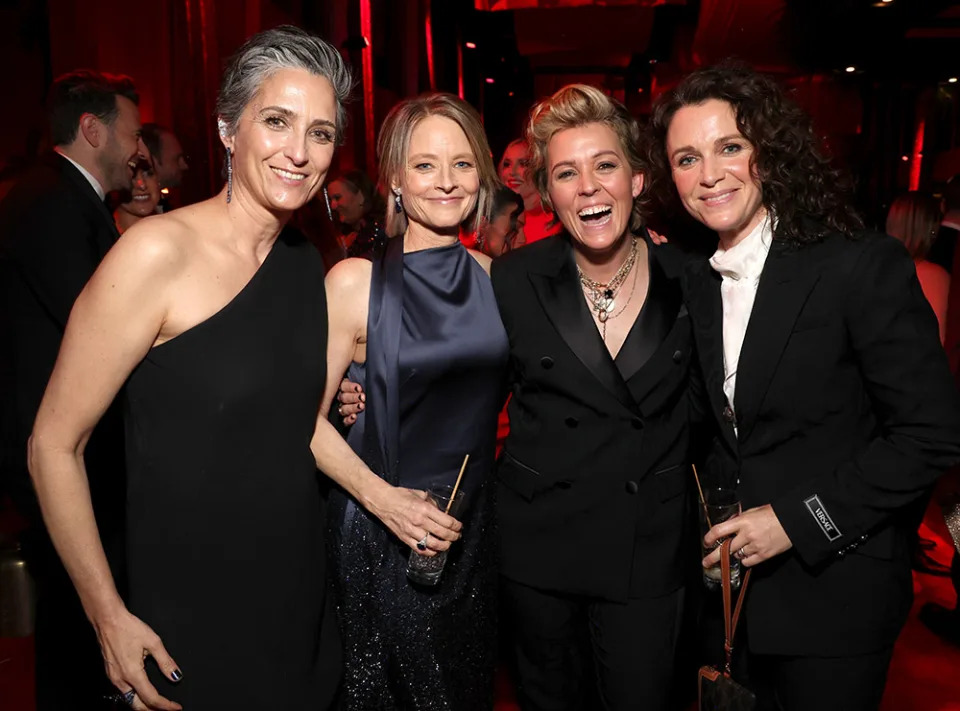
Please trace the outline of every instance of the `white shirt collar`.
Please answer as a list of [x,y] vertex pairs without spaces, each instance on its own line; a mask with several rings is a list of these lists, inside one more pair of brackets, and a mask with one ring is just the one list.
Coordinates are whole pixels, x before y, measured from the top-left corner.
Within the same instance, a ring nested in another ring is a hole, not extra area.
[[67,160],[80,171],[83,176],[90,184],[96,192],[102,202],[106,196],[104,189],[95,177],[81,165],[57,148],[54,148],[55,152]]
[[768,213],[764,218],[745,238],[729,249],[724,249],[721,244],[709,261],[712,268],[723,276],[736,280],[745,279],[759,279],[771,245],[773,236],[772,224]]

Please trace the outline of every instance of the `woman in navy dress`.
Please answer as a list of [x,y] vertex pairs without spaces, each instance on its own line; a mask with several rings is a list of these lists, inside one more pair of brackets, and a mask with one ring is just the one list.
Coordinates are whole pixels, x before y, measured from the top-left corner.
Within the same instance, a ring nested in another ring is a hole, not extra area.
[[[327,278],[330,325],[327,386],[322,411],[328,411],[344,371],[365,383],[375,416],[360,419],[345,443],[331,426],[318,429],[315,450],[321,467],[341,486],[332,495],[330,520],[339,616],[345,643],[344,706],[349,709],[491,709],[495,655],[495,537],[491,480],[497,418],[502,399],[507,342],[488,275],[490,258],[464,248],[457,237],[461,223],[487,215],[497,180],[479,118],[471,107],[453,96],[433,94],[400,103],[387,118],[379,142],[382,181],[393,197],[388,231],[396,235],[373,261],[350,259],[336,265]],[[471,456],[460,486],[466,502],[458,521],[427,502],[425,489],[436,483],[454,484],[466,453]],[[406,579],[407,558],[419,547],[428,557],[449,550],[445,569],[437,587],[421,587]]]

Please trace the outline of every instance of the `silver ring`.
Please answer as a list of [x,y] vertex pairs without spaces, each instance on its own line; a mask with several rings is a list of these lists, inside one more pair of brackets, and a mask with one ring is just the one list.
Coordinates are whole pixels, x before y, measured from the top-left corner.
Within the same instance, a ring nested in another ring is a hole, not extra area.
[[418,550],[423,551],[427,550],[427,540],[430,535],[428,531],[421,540],[416,543]]
[[129,706],[133,705],[136,695],[135,689],[131,689],[126,692],[122,694],[122,699],[125,704]]
[[741,547],[740,549],[736,551],[735,556],[738,560],[742,560],[746,557],[745,548],[746,547]]

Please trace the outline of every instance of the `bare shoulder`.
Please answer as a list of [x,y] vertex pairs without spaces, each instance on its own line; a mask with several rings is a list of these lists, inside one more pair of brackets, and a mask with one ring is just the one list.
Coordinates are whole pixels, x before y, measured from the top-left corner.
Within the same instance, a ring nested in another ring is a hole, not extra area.
[[180,220],[172,219],[172,215],[157,215],[143,219],[124,233],[105,258],[98,272],[114,273],[121,270],[125,276],[141,279],[147,279],[151,277],[171,277],[184,268],[188,260],[190,233]]
[[488,276],[490,275],[492,262],[492,258],[482,252],[468,248],[467,250],[470,254],[484,270]]
[[349,258],[337,263],[329,272],[326,277],[325,282],[328,294],[328,299],[332,297],[352,295],[351,298],[355,298],[356,293],[366,294],[369,290],[372,271],[372,264],[369,260],[357,258]]

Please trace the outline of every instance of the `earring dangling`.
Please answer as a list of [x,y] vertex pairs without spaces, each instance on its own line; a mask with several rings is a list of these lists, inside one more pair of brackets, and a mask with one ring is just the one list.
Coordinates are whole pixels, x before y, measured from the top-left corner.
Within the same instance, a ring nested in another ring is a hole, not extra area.
[[325,201],[327,212],[330,219],[332,223],[334,220],[330,201],[327,188],[324,185],[323,189],[323,193]]
[[229,147],[226,152],[227,172],[227,193],[226,202],[230,203],[232,199],[232,167],[231,152]]
[[401,197],[399,192],[394,192],[395,211],[398,215],[403,212]]

